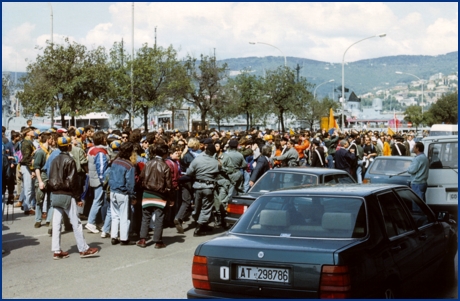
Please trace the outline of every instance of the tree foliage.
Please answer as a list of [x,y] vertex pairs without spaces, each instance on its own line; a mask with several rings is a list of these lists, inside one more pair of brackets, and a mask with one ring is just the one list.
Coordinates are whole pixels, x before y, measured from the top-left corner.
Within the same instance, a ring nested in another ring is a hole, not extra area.
[[234,78],[230,79],[226,85],[226,90],[230,99],[228,115],[233,116],[244,115],[246,119],[246,126],[247,130],[256,123],[262,120],[267,112],[263,107],[263,79],[255,75],[249,69],[244,69],[241,73]]
[[445,123],[446,124],[458,124],[458,90],[456,92],[444,95],[434,104],[432,104],[428,112],[427,117],[427,121],[428,125]]
[[182,64],[177,60],[177,53],[172,46],[167,48],[159,47],[149,47],[146,43],[138,51],[134,63],[134,110],[142,113],[144,121],[144,128],[148,127],[148,115],[149,109],[153,107],[157,110],[168,108],[172,108],[176,103],[180,103],[184,94],[186,93],[188,85],[188,79],[186,75],[186,71]]
[[194,105],[199,109],[201,117],[201,124],[202,128],[205,128],[207,115],[212,108],[218,106],[222,99],[220,93],[222,93],[222,86],[221,81],[227,78],[226,73],[227,64],[224,63],[222,66],[218,66],[216,62],[216,58],[202,55],[201,56],[200,64],[197,69],[195,66],[197,59],[190,56],[188,56],[185,62],[185,66],[190,77],[190,83],[186,91],[183,96],[190,103]]
[[71,41],[66,37],[64,44],[50,44],[44,49],[43,54],[38,55],[35,62],[31,63],[27,66],[27,74],[21,79],[24,92],[19,92],[17,96],[23,105],[25,114],[36,113],[43,115],[56,107],[59,111],[61,116],[61,124],[64,124],[64,116],[68,113],[71,117],[80,114],[86,114],[95,110],[103,108],[103,98],[106,93],[108,77],[105,48],[101,47],[88,51],[85,46]]
[[123,41],[121,42],[115,42],[109,52],[109,58],[107,63],[109,71],[110,80],[108,82],[108,87],[106,96],[107,102],[107,112],[116,116],[124,118],[128,114],[130,123],[132,119],[131,104],[131,99],[132,95],[131,90],[131,76],[130,68],[132,64],[132,58],[125,49]]
[[425,117],[426,116],[422,114],[422,109],[420,106],[416,105],[412,105],[408,107],[407,108],[404,113],[404,120],[412,123],[416,129],[417,131],[418,127],[425,123],[426,123]]

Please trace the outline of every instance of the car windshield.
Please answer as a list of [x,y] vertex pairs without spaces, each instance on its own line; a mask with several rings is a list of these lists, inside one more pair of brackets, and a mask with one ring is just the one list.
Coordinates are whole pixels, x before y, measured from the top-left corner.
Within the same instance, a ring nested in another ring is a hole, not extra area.
[[318,184],[318,176],[310,174],[302,173],[276,172],[266,172],[251,189],[250,192],[257,192],[255,193],[263,192],[267,192],[283,188],[287,188],[296,186],[309,184],[314,185]]
[[[400,160],[380,159],[380,158],[375,160],[375,161],[372,165],[369,171],[370,174],[391,175],[396,175],[394,174],[402,173],[409,168],[410,164],[411,164],[411,160],[407,160],[402,159]],[[406,172],[405,176],[410,176]]]
[[360,238],[365,236],[367,232],[367,226],[365,208],[363,199],[352,197],[328,196],[307,196],[303,195],[297,196],[274,196],[266,195],[259,198],[251,205],[232,230],[233,233],[271,236],[313,238]]

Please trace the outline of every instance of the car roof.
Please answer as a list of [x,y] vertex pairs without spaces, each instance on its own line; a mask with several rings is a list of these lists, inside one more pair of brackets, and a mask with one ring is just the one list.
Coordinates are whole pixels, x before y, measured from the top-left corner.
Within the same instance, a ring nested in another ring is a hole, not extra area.
[[374,193],[380,191],[395,188],[409,188],[405,185],[385,184],[354,184],[333,184],[315,185],[307,187],[301,187],[283,190],[279,190],[267,193],[263,196],[283,196],[304,194],[313,195],[329,195],[352,196],[361,196],[363,197]]
[[413,157],[407,156],[378,156],[377,158],[376,156],[374,160],[403,160],[412,161],[413,159]]
[[285,167],[272,169],[267,172],[290,172],[309,173],[318,175],[331,174],[348,174],[347,172],[339,169],[320,168],[316,167],[299,166],[295,167]]

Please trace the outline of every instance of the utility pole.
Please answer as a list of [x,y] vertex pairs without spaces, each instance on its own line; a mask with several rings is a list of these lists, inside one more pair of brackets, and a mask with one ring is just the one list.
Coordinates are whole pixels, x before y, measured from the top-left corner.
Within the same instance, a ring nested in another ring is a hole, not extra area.
[[155,37],[154,35],[154,48],[156,51],[157,43],[157,26],[155,26],[154,33]]

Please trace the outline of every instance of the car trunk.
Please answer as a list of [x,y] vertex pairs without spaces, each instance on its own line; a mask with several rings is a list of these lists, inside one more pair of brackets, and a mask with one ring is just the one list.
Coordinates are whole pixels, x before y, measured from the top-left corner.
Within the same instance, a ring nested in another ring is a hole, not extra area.
[[[211,283],[211,290],[220,292],[233,293],[250,297],[277,298],[318,298],[318,293],[322,264],[328,264],[332,265],[335,263],[334,252],[350,244],[352,240],[335,240],[299,239],[276,237],[256,238],[249,236],[230,235],[212,240],[204,244],[199,248],[198,255],[207,257],[209,278]],[[248,273],[254,272],[257,268],[261,268],[269,274],[270,270],[277,275],[268,280],[261,280],[247,279]],[[288,279],[283,279],[283,273],[287,274]],[[289,239],[289,246],[285,243]],[[246,279],[240,279],[243,275]]]

